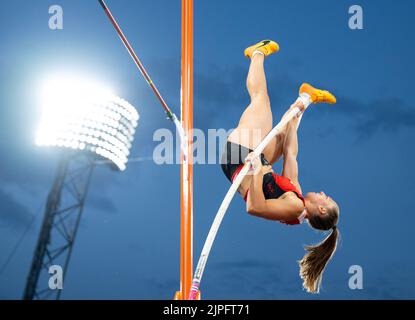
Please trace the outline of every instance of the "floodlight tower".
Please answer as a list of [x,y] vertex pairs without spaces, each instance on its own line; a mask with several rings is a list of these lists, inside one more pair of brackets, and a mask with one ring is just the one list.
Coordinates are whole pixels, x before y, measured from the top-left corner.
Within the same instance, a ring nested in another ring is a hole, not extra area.
[[60,298],[61,290],[50,287],[49,280],[51,276],[49,268],[53,265],[59,265],[62,269],[62,281],[65,277],[84,206],[92,174],[96,160],[104,160],[113,169],[119,171],[125,170],[130,148],[132,144],[139,116],[135,108],[125,100],[115,96],[108,91],[77,79],[53,79],[44,86],[42,103],[44,109],[36,140],[37,145],[61,149],[62,155],[58,167],[54,182],[47,198],[43,222],[33,257],[24,292],[23,299],[39,299]]

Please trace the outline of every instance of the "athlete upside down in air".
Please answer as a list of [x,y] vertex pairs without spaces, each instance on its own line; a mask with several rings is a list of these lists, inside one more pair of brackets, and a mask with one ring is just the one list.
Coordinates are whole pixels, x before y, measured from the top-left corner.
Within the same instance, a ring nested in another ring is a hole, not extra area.
[[[298,166],[297,159],[298,149],[297,130],[302,116],[295,116],[270,142],[259,158],[252,152],[272,129],[273,125],[271,108],[268,94],[264,66],[265,57],[279,50],[278,44],[268,39],[246,49],[245,54],[251,61],[247,78],[247,87],[251,100],[250,105],[246,108],[241,117],[237,128],[229,135],[226,147],[221,159],[222,169],[228,179],[232,182],[242,168],[245,161],[251,164],[251,174],[245,177],[238,190],[246,202],[246,211],[255,216],[292,225],[301,223],[306,219],[312,228],[325,231],[331,230],[330,234],[320,244],[306,247],[307,252],[300,262],[300,275],[303,280],[303,286],[309,292],[318,293],[324,269],[331,258],[336,249],[338,234],[337,226],[339,215],[339,208],[336,202],[323,192],[310,192],[303,196],[302,191],[298,178]],[[300,96],[285,115],[293,108],[297,107],[303,112],[306,107],[303,99],[309,99],[308,103],[335,103],[336,99],[332,94],[326,91],[316,89],[308,84],[303,84],[299,90]],[[278,161],[283,156],[283,165],[282,174],[278,175],[273,172],[272,165]]]

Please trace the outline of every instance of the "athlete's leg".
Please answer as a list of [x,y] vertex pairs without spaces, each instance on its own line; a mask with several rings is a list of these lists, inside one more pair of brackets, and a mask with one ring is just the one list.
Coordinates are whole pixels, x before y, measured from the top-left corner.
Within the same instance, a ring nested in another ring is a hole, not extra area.
[[[299,98],[291,106],[289,110],[284,114],[283,118],[294,108],[298,107],[300,110],[304,110],[311,103],[327,103],[331,104],[336,103],[336,99],[330,92],[323,90],[317,89],[308,84],[304,83],[301,87],[299,91]],[[270,144],[270,148],[274,148],[269,151],[272,155],[270,158],[271,165],[272,164],[279,160],[284,153],[285,152],[284,148],[286,148],[286,141],[289,140],[288,133],[293,130],[287,130],[288,126],[287,126],[281,130],[283,138],[278,140],[276,144]],[[297,131],[302,118],[303,114],[302,112],[299,116],[292,119],[291,122],[293,122]]]
[[[290,130],[287,130],[289,126],[285,125],[281,130],[277,136],[273,139],[267,147],[267,152],[265,155],[269,157],[269,163],[273,164],[279,161],[279,159],[283,156],[284,152],[284,147],[287,136]],[[282,117],[283,119],[293,108],[298,107],[301,109],[303,105],[301,101],[298,100],[293,103],[288,110]],[[294,122],[297,129],[301,121],[303,113],[298,117],[293,118],[290,122]]]
[[249,70],[246,83],[251,100],[250,104],[245,110],[240,118],[237,128],[228,136],[228,141],[238,144],[251,149],[255,148],[272,128],[272,114],[267,89],[267,85],[264,68],[264,60],[266,56],[278,51],[279,47],[278,44],[270,40],[264,40],[259,43],[249,47],[244,52],[245,56],[251,59]]
[[252,100],[241,116],[237,128],[228,136],[228,141],[239,144],[250,149],[255,149],[255,148],[272,128],[272,115],[270,103],[267,91],[267,86],[264,68],[264,55],[257,53],[252,57],[246,83],[248,91]]

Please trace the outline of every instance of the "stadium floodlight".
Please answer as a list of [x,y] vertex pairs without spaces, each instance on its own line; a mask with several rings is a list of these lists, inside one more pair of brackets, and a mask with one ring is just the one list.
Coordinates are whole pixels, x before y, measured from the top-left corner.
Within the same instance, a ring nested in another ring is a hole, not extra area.
[[36,144],[40,146],[48,146],[78,150],[82,152],[89,152],[107,160],[121,171],[125,170],[139,116],[135,108],[128,102],[114,95],[109,90],[85,80],[72,77],[55,77],[47,80],[43,85],[41,91],[41,102],[43,110],[41,120],[36,137]]
[[[62,281],[65,278],[86,199],[94,167],[98,163],[108,163],[114,170],[125,170],[139,116],[135,108],[126,101],[116,96],[109,91],[81,78],[66,75],[52,76],[42,84],[40,102],[43,110],[36,138],[36,145],[59,148],[70,152],[62,152],[55,178],[47,198],[42,225],[34,252],[23,295],[23,299],[48,299],[52,297],[59,299],[63,290],[55,290],[45,286],[50,276],[49,267],[53,265],[62,266]],[[96,162],[97,158],[105,161]]]

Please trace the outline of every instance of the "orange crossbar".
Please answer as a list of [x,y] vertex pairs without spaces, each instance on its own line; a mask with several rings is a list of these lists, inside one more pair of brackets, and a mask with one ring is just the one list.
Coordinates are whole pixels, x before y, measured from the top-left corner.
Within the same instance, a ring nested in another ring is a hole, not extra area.
[[193,131],[193,0],[182,0],[182,47],[181,70],[181,119],[184,130],[188,138],[186,147],[188,156],[186,163],[182,153],[181,160],[181,193],[180,197],[181,207],[180,240],[180,292],[176,293],[175,299],[182,300],[187,300],[189,295],[192,281],[193,265],[193,147],[192,143]]

